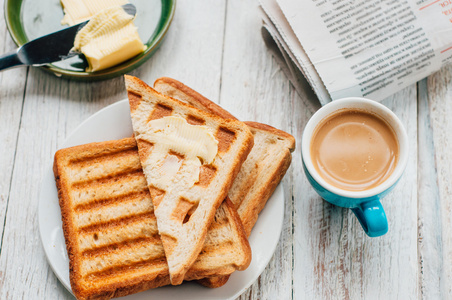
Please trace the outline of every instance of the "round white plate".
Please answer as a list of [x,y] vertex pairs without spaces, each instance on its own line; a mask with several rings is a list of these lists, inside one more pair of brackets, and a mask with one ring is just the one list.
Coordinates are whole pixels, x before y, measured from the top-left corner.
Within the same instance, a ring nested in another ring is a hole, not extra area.
[[[219,288],[210,289],[193,282],[184,283],[179,286],[167,286],[131,295],[123,298],[130,300],[147,299],[234,299],[242,294],[261,274],[270,260],[277,246],[282,228],[284,213],[284,193],[281,185],[279,185],[261,213],[249,239],[252,250],[252,260],[250,266],[244,271],[233,273],[226,285]],[[42,243],[48,260],[55,274],[66,288],[71,291],[69,276],[69,263],[62,229],[60,208],[52,168],[50,168],[43,179],[39,204],[39,226]],[[63,148],[88,143],[119,139],[132,136],[132,127],[130,119],[128,100],[123,100],[104,108],[83,122],[69,137],[63,145]]]

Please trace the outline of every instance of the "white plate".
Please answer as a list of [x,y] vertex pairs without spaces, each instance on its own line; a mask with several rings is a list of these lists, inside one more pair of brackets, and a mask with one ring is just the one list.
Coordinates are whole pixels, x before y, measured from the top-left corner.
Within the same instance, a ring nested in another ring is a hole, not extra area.
[[[261,274],[270,260],[278,243],[282,227],[284,214],[284,196],[282,186],[279,185],[261,213],[249,239],[252,250],[252,260],[250,266],[244,271],[233,273],[225,286],[214,289],[205,288],[193,282],[185,283],[179,286],[168,286],[150,290],[124,297],[129,300],[150,299],[234,299],[243,293]],[[60,208],[52,168],[50,168],[43,179],[41,190],[39,206],[39,226],[42,243],[49,262],[55,274],[66,288],[71,292],[69,277],[69,263],[62,229]],[[129,114],[128,100],[123,100],[107,107],[96,113],[81,124],[69,137],[62,148],[88,143],[119,139],[132,135],[132,127]]]

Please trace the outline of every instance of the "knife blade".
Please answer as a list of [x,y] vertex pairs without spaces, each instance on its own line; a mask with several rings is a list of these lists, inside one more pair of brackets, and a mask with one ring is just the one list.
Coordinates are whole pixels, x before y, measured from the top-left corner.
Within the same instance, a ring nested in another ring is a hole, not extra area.
[[0,57],[0,70],[2,70],[23,65],[29,65],[38,66],[62,60],[63,59],[69,58],[69,53],[73,46],[75,37],[79,30],[89,22],[87,21],[67,28],[36,39],[26,43],[20,47],[15,51],[6,54]]
[[[70,52],[74,44],[74,40],[77,33],[80,29],[88,23],[88,21],[86,21],[67,28],[41,37],[26,43],[20,47],[15,51],[6,54],[0,57],[0,71],[19,66],[26,66],[30,65],[35,66],[40,66],[66,59],[79,54],[76,52]],[[121,7],[130,15],[136,15],[136,7],[132,4],[126,4]]]

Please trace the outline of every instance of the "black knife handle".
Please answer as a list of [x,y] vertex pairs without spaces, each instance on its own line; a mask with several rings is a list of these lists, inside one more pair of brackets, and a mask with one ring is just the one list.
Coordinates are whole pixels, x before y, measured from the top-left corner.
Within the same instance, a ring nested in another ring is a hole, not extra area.
[[19,58],[17,52],[13,52],[0,56],[0,71],[3,70],[11,68],[17,66],[23,65],[23,64]]

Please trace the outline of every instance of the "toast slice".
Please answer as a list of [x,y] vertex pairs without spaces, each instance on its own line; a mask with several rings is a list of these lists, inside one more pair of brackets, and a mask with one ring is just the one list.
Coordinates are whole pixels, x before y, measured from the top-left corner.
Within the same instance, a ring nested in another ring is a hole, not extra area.
[[234,120],[227,120],[203,111],[159,93],[137,78],[125,75],[125,81],[129,99],[134,135],[136,139],[141,162],[153,203],[159,231],[169,268],[171,283],[176,286],[182,282],[186,273],[197,258],[203,246],[207,230],[214,218],[215,212],[226,196],[242,164],[253,146],[253,135],[244,123]]
[[[291,162],[291,153],[295,148],[295,140],[293,136],[285,132],[264,124],[253,122],[245,122],[249,127],[254,136],[254,146],[233,183],[228,195],[231,200],[235,205],[244,226],[247,236],[249,236],[254,225],[258,219],[258,215],[265,205],[267,201],[285,174]],[[154,87],[157,91],[206,111],[228,119],[237,119],[225,110],[195,91],[174,79],[164,77],[156,80]],[[228,276],[207,278],[200,281],[203,285],[210,287],[218,287],[223,285],[228,281]]]
[[[158,231],[151,198],[141,166],[135,139],[131,137],[120,140],[88,144],[59,150],[55,153],[54,170],[62,216],[63,228],[69,260],[70,278],[72,290],[77,299],[107,299],[124,296],[152,288],[170,284],[168,266]],[[251,259],[251,250],[241,223],[232,203],[227,198],[216,211],[215,219],[208,230],[202,251],[185,276],[185,280],[193,280],[219,274],[229,274],[237,269],[242,270],[248,267]]]

